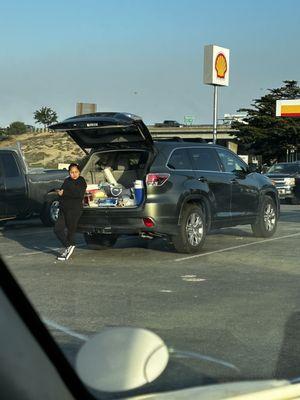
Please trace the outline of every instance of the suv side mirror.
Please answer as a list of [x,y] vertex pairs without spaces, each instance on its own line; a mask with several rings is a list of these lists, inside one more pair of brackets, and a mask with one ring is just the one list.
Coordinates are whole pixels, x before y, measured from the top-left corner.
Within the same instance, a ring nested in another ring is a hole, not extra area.
[[259,172],[259,169],[257,164],[255,163],[249,163],[248,165],[248,169],[249,173],[255,172]]
[[242,169],[238,169],[240,170],[234,170],[233,172],[238,179],[245,179],[248,172],[249,171]]

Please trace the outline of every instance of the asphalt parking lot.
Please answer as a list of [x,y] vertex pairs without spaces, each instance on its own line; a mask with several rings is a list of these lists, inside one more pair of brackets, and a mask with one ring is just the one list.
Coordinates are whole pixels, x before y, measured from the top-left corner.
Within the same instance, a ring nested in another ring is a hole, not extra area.
[[234,364],[240,371],[234,371],[223,366],[194,358],[186,359],[172,358],[166,370],[158,380],[144,388],[142,392],[180,388],[222,380],[231,380],[291,377],[300,376],[300,289],[300,206],[282,205],[282,212],[276,235],[270,239],[253,238],[250,226],[230,228],[215,231],[208,236],[201,254],[192,256],[175,253],[164,240],[146,241],[132,237],[121,237],[112,249],[102,251],[88,250],[79,234],[78,245],[72,258],[66,262],[56,261],[55,256],[58,249],[58,243],[51,228],[44,228],[38,219],[9,222],[0,230],[0,251],[4,259],[67,356],[72,363],[79,348],[86,338],[108,326],[120,326],[127,325],[148,328],[159,334],[169,347],[210,356]]

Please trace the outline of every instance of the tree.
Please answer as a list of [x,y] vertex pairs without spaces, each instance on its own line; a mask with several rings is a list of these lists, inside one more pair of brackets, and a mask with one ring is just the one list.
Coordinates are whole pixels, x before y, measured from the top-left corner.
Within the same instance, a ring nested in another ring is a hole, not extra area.
[[48,107],[41,107],[41,109],[35,111],[34,114],[34,118],[37,123],[44,125],[45,128],[49,126],[52,123],[57,122],[58,118],[57,114],[55,111]]
[[297,149],[300,142],[300,119],[283,117],[276,117],[276,100],[287,99],[293,99],[300,98],[300,88],[295,80],[285,80],[282,87],[274,89],[268,89],[268,93],[259,99],[255,99],[251,109],[243,108],[237,111],[247,112],[247,116],[244,120],[244,123],[238,122],[233,122],[232,127],[238,129],[236,136],[241,144],[245,146],[249,153],[255,155],[262,155],[264,162],[268,162],[273,159],[281,160],[285,159],[287,149],[295,148]]
[[7,129],[7,134],[10,135],[14,135],[19,134],[26,133],[27,129],[26,125],[23,122],[17,121],[13,122],[12,122]]

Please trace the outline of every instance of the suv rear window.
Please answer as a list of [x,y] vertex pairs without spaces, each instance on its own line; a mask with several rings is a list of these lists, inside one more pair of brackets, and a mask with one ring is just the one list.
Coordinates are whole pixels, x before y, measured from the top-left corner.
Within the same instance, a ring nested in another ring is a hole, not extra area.
[[221,169],[219,164],[217,155],[214,149],[210,148],[190,148],[189,151],[192,160],[194,164],[194,170],[213,171],[220,171]]
[[115,163],[115,167],[121,163],[125,158],[126,160],[126,164],[128,165],[127,169],[132,170],[143,168],[145,168],[148,156],[148,153],[144,151],[134,151],[132,152],[121,152],[117,155]]
[[192,170],[192,166],[189,157],[187,149],[176,149],[172,154],[167,165],[170,169],[183,170]]

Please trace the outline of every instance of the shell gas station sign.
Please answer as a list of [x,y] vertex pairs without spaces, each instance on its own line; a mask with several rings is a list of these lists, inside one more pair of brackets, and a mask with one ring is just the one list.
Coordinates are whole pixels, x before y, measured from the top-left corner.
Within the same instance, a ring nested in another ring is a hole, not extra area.
[[285,117],[300,118],[300,99],[296,99],[292,100],[277,100],[276,103],[276,116],[283,117]]
[[204,84],[211,85],[214,87],[213,114],[213,143],[216,143],[217,139],[217,125],[218,103],[218,86],[229,86],[229,57],[230,51],[229,49],[214,45],[205,45],[204,48],[204,59],[203,78]]
[[208,45],[204,47],[204,72],[203,76],[204,84],[216,85],[221,86],[229,86],[229,60],[230,50],[226,48],[221,47],[214,45]]

